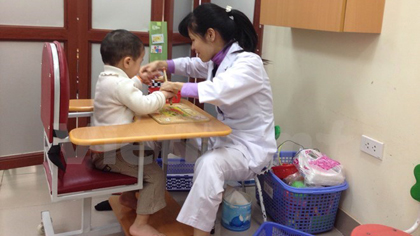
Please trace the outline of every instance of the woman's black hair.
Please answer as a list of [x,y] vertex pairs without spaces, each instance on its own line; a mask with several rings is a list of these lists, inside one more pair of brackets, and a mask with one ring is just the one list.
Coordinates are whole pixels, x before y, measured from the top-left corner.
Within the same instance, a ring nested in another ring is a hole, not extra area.
[[178,28],[180,34],[185,37],[189,38],[188,30],[204,38],[206,33],[209,28],[212,28],[220,33],[226,44],[237,41],[244,51],[255,52],[257,48],[258,40],[257,34],[251,22],[245,14],[238,10],[232,9],[228,12],[223,8],[217,5],[210,3],[205,3],[196,8],[181,21]]
[[137,60],[141,55],[144,49],[144,46],[142,42],[139,37],[128,31],[123,29],[120,29],[109,32],[101,42],[100,51],[102,58],[103,63],[107,65],[111,65],[113,66],[117,65],[120,60],[125,57],[129,56],[133,58],[133,60]]

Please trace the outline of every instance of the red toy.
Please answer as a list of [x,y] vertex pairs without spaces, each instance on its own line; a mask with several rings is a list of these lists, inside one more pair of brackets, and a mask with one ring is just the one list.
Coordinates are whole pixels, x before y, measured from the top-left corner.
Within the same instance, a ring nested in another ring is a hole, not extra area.
[[[175,103],[179,103],[181,98],[181,94],[179,90],[178,93],[173,97],[172,98],[172,102]],[[149,89],[148,87],[149,94],[153,93],[153,92],[161,90],[160,89],[160,85],[159,87],[157,86],[149,86]],[[168,100],[167,103],[169,103]]]

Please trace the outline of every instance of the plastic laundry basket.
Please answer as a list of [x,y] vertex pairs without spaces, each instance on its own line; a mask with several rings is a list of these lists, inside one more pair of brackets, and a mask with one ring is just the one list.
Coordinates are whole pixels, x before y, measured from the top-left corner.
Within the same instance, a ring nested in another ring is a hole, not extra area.
[[277,223],[269,222],[264,222],[254,234],[253,236],[312,236],[311,234],[299,231],[300,230],[293,229]]
[[[348,188],[347,182],[337,186],[328,187],[306,188],[298,188],[292,187],[286,184],[270,171],[270,172],[258,176],[261,183],[264,203],[268,213],[274,221],[283,225],[309,233],[318,233],[331,230],[334,226],[337,211],[342,191]],[[296,152],[280,152],[282,163],[291,163]],[[257,193],[257,199],[259,198]]]
[[[188,191],[191,189],[194,170],[194,163],[188,163],[183,159],[168,159],[167,179],[166,184],[166,189],[169,191]],[[158,157],[157,162],[162,167],[162,159]]]

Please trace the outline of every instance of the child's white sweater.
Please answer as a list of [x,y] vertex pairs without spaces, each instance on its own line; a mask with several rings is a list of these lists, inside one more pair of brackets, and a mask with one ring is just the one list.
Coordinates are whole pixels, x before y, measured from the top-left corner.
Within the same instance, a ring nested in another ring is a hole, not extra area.
[[[151,113],[163,107],[166,101],[164,94],[158,91],[145,96],[141,90],[142,84],[140,80],[135,77],[130,79],[124,71],[114,66],[104,65],[104,71],[99,76],[96,86],[94,102],[94,110],[92,122],[92,126],[101,126],[127,124],[132,122],[135,115],[139,116]],[[126,144],[120,144],[118,145],[98,145],[90,147],[93,150],[103,152],[117,149]]]

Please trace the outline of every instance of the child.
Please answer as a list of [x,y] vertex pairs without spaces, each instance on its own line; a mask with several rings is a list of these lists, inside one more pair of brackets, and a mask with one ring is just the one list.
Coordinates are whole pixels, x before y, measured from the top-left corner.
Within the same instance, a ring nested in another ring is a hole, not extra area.
[[[163,107],[167,99],[173,96],[172,92],[159,91],[144,96],[141,90],[142,83],[137,77],[144,55],[144,46],[139,38],[126,30],[114,30],[106,35],[101,44],[100,50],[105,70],[100,74],[97,82],[94,103],[93,126],[100,126],[126,124],[132,122],[135,115],[141,116],[155,111]],[[119,200],[121,204],[136,210],[137,216],[129,230],[131,235],[162,235],[148,223],[149,216],[166,206],[165,197],[165,182],[163,172],[157,164],[150,160],[145,159],[143,178],[144,182],[143,189],[139,190],[139,201],[135,195],[136,191],[122,193]],[[115,172],[131,176],[138,177],[138,146],[133,144],[116,144],[114,145],[102,145],[92,146],[92,160],[96,168],[106,171]]]

